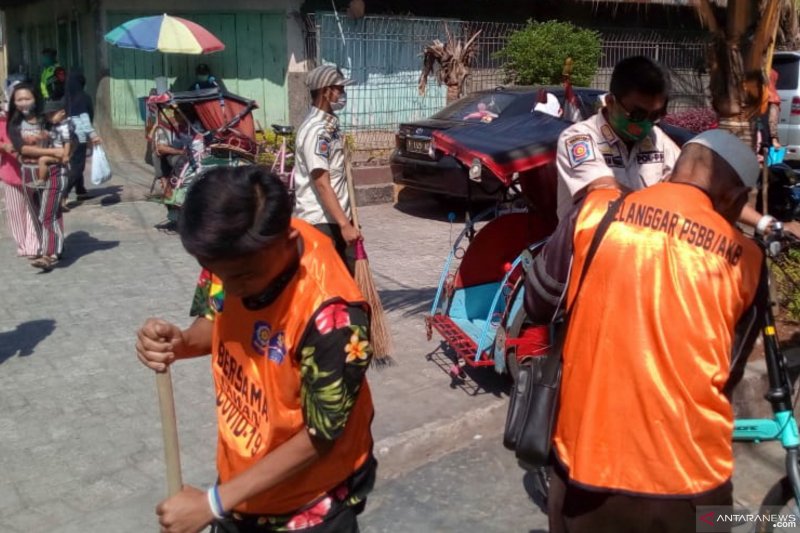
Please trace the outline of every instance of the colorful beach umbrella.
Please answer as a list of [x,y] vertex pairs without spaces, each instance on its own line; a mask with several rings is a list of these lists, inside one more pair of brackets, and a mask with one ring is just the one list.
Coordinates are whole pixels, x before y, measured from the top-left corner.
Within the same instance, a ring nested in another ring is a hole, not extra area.
[[198,24],[188,20],[163,14],[158,16],[143,17],[130,20],[115,28],[105,35],[105,40],[114,46],[149,51],[157,51],[167,53],[196,54],[204,54],[224,50],[225,46],[220,40],[207,30]]

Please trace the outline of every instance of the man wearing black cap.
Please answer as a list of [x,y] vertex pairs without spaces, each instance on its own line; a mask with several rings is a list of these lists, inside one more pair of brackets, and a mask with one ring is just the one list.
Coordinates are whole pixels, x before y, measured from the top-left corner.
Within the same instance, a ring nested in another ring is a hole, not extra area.
[[308,74],[307,83],[312,99],[312,108],[299,128],[296,137],[295,187],[296,201],[294,216],[304,220],[331,237],[339,254],[352,273],[355,263],[353,244],[360,238],[360,231],[351,223],[351,206],[344,167],[344,138],[340,131],[339,120],[335,113],[343,109],[347,101],[346,87],[354,82],[346,78],[337,66],[325,65],[316,68]]

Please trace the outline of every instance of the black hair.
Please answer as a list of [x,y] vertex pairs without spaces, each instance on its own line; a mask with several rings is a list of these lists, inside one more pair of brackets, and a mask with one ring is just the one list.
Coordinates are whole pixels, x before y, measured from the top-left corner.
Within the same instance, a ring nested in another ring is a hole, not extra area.
[[315,89],[310,91],[312,102],[317,100],[319,94],[321,94],[324,89],[325,88],[320,88],[322,89]]
[[292,208],[287,189],[277,176],[273,174],[264,166],[254,165],[238,167],[219,167],[208,171],[191,187],[184,202],[179,223],[179,231],[183,245],[187,252],[198,259],[212,260],[231,259],[255,253],[288,230],[292,212]]
[[208,65],[204,63],[202,63],[197,65],[195,72],[198,75],[210,74],[210,69]]
[[617,98],[622,98],[635,92],[650,96],[661,95],[668,96],[670,91],[670,83],[669,76],[663,67],[648,57],[642,56],[634,56],[623,59],[616,64],[612,73],[609,90]]
[[16,151],[20,153],[23,143],[20,125],[24,117],[22,113],[17,108],[15,102],[16,93],[20,90],[28,90],[34,95],[34,115],[40,119],[42,114],[42,99],[34,85],[29,82],[22,82],[14,86],[9,98],[8,107],[8,112],[7,133]]
[[53,58],[54,60],[57,56],[57,52],[55,49],[51,48],[44,48],[41,53],[42,55],[46,55]]

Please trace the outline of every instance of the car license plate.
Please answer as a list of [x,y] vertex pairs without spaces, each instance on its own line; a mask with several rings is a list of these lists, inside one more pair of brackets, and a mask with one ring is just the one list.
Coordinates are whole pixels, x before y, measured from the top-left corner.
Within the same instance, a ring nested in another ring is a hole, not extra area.
[[430,145],[430,141],[423,141],[419,140],[407,139],[406,143],[408,152],[411,152],[423,154],[428,154]]

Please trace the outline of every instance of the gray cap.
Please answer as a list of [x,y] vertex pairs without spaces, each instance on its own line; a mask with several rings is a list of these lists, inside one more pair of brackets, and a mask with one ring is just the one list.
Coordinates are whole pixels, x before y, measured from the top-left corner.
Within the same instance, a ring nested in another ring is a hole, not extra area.
[[744,185],[751,188],[756,186],[759,176],[759,163],[753,150],[737,137],[727,131],[719,129],[713,129],[704,132],[687,141],[684,145],[693,144],[698,144],[709,149],[718,155],[732,167]]
[[346,86],[354,84],[354,81],[346,78],[338,67],[333,65],[325,65],[314,68],[307,76],[306,84],[311,91],[317,90],[332,86]]

